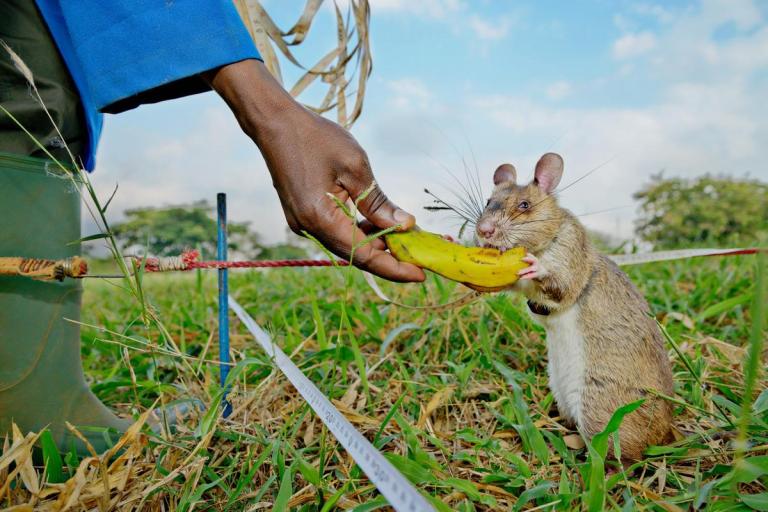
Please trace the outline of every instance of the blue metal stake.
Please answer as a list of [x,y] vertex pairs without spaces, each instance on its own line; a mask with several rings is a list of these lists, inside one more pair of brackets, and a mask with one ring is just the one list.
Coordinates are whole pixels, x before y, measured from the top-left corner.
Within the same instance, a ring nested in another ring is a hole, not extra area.
[[[228,290],[228,269],[218,269],[218,280],[219,328],[220,376],[221,386],[225,385],[230,368],[229,350],[230,346],[229,339],[229,313]],[[227,227],[226,194],[218,192],[217,197],[217,259],[221,261],[227,261]],[[232,411],[232,404],[226,399],[229,389],[225,389],[223,401],[223,417],[228,417]]]

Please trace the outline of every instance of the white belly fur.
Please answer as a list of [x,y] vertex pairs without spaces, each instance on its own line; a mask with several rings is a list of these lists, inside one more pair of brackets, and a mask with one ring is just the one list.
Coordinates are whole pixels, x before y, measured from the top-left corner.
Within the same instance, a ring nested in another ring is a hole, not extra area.
[[545,327],[549,361],[548,370],[550,386],[557,404],[561,415],[575,422],[577,426],[581,427],[582,397],[585,375],[585,356],[584,337],[578,321],[579,313],[578,306],[575,305],[564,311],[545,316],[538,315],[531,313],[532,318]]

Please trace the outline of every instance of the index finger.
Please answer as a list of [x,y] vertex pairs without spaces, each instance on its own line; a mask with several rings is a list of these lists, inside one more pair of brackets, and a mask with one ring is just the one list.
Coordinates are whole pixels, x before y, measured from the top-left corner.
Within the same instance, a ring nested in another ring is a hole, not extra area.
[[[401,262],[389,253],[369,243],[355,250],[352,261],[355,266],[383,278],[397,282],[422,282],[426,277],[422,269],[409,263]],[[329,250],[342,257],[350,258],[353,244],[358,244],[368,236],[358,227],[353,225],[340,211],[336,210],[329,220],[331,221],[328,227],[320,230],[321,235],[320,240]]]

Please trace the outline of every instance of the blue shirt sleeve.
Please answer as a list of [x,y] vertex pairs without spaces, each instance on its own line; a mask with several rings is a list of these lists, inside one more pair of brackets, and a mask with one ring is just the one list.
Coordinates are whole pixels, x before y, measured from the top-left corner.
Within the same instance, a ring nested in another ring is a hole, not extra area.
[[241,60],[260,57],[231,0],[36,0],[41,12],[80,92],[89,126],[91,145],[85,168],[91,169],[102,122],[100,112],[116,113],[144,104],[206,91],[210,87],[199,77],[199,73]]

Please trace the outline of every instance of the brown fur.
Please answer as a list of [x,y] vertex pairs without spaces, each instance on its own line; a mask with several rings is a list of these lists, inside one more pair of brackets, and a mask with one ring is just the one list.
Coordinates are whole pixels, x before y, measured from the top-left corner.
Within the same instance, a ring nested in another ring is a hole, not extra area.
[[[554,315],[578,303],[579,312],[578,322],[584,339],[585,374],[581,397],[582,403],[580,431],[590,437],[601,431],[617,408],[642,398],[646,401],[639,409],[624,418],[619,435],[622,459],[638,460],[647,446],[668,441],[673,412],[669,403],[648,391],[655,390],[669,396],[673,394],[672,375],[662,336],[654,320],[650,317],[647,302],[625,274],[612,261],[595,250],[583,226],[571,213],[558,205],[556,199],[535,181],[521,187],[509,180],[497,185],[482,217],[478,222],[491,221],[497,227],[494,235],[483,242],[499,247],[523,246],[536,256],[547,273],[540,279],[518,282],[515,288],[523,292],[529,300],[547,307]],[[518,207],[523,200],[531,205],[526,212]]]

